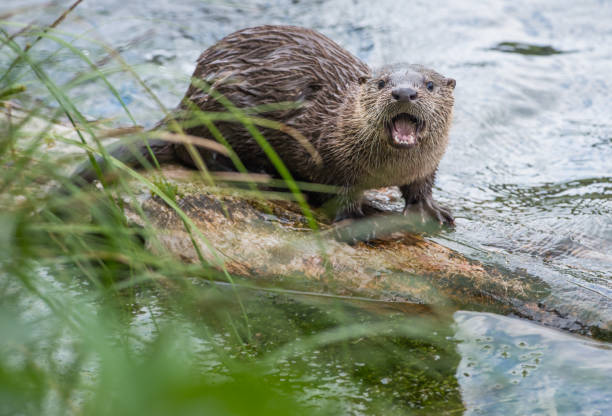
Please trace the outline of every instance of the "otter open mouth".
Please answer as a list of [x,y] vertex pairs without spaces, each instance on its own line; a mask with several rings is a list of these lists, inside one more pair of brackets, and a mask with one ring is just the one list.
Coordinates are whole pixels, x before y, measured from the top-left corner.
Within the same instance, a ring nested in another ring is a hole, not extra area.
[[402,113],[394,117],[389,124],[389,129],[391,140],[391,144],[396,147],[408,148],[415,146],[418,142],[419,134],[424,128],[424,122],[411,115],[406,113]]

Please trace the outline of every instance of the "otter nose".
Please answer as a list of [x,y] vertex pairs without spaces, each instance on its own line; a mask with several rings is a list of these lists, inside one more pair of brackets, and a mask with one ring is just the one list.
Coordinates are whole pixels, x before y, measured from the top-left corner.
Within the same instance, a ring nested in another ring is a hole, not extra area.
[[397,89],[393,89],[391,93],[393,98],[399,101],[405,102],[409,101],[413,101],[417,99],[418,97],[418,92],[415,90],[411,88],[395,88]]

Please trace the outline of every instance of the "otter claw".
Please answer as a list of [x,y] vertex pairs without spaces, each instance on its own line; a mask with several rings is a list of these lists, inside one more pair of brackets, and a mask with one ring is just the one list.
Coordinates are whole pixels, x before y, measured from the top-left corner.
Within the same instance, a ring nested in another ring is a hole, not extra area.
[[407,204],[402,214],[409,216],[417,216],[420,220],[421,223],[425,223],[431,220],[438,222],[442,226],[454,226],[454,219],[450,211],[446,208],[439,205],[431,199],[426,199],[411,204]]

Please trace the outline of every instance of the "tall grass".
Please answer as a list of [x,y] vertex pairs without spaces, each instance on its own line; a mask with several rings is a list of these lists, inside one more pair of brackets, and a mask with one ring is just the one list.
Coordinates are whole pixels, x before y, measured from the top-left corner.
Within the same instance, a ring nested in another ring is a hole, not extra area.
[[[228,273],[220,255],[216,261],[185,264],[165,253],[143,214],[144,228],[130,226],[123,209],[124,198],[139,207],[134,180],[175,209],[194,239],[208,240],[179,207],[172,185],[162,178],[152,181],[109,156],[103,140],[104,133],[89,121],[70,94],[81,83],[100,82],[114,96],[134,125],[138,124],[106,75],[109,71],[96,64],[58,33],[58,26],[78,4],[78,0],[48,27],[19,27],[12,21],[0,21],[0,58],[5,71],[0,77],[0,106],[4,115],[0,120],[0,327],[0,414],[90,415],[185,414],[253,415],[260,414],[425,414],[462,413],[462,407],[454,373],[458,361],[447,318],[417,314],[406,315],[374,303],[351,302],[305,296],[280,290],[261,290]],[[227,114],[197,114],[197,120],[210,128],[212,138],[227,146],[213,122],[224,117],[243,123],[276,166],[290,197],[299,203],[314,230],[318,227],[296,181],[256,127],[273,125],[226,102]],[[94,166],[101,162],[118,172],[119,180],[111,187],[98,167],[102,188],[77,188],[69,178],[74,159],[47,152],[49,145],[78,147]],[[57,81],[36,46],[46,41],[82,60],[90,72],[76,72],[65,85]],[[119,71],[129,73],[159,105],[161,117],[169,111],[116,51],[108,50]],[[55,100],[53,105],[42,104],[27,92],[44,87]],[[70,125],[78,140],[58,132],[57,124]],[[200,159],[199,168],[211,185],[215,180]],[[236,168],[245,171],[236,155],[232,153]],[[68,192],[51,191],[60,186]]]

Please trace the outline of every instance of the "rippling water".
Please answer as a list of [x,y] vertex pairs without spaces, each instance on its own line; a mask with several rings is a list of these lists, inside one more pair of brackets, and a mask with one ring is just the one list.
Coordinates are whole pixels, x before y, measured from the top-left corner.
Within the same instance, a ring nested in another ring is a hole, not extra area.
[[[84,2],[60,29],[84,39],[76,41],[93,60],[102,56],[102,48],[92,44],[92,38],[119,49],[128,64],[133,65],[169,108],[177,104],[185,90],[196,58],[203,49],[236,29],[265,23],[290,24],[311,27],[326,34],[372,66],[397,62],[423,63],[457,79],[455,117],[449,150],[440,166],[436,191],[437,198],[455,210],[457,227],[436,239],[474,258],[511,269],[522,269],[546,281],[560,284],[566,288],[557,295],[562,302],[580,302],[572,287],[586,288],[610,300],[612,294],[612,2],[592,0],[577,2],[567,0],[478,2],[366,0],[291,1],[287,0],[228,2],[186,0],[181,2],[108,0],[103,2]],[[158,107],[127,74],[118,73],[110,76],[139,123],[151,125],[162,115]],[[90,117],[112,117],[117,125],[127,123],[117,102],[100,84],[90,84],[73,91]],[[56,79],[67,82],[81,63],[48,42],[39,46],[51,53],[47,63]],[[49,23],[60,9],[52,8],[14,16],[13,20],[27,22],[37,15],[40,23]],[[1,4],[0,13],[28,3],[11,1]]]
[[[501,254],[495,262],[515,261],[561,280],[565,274],[600,285],[602,292],[610,294],[612,266],[612,84],[610,69],[612,58],[612,3],[605,1],[548,1],[448,2],[433,0],[415,2],[339,0],[313,2],[293,0],[226,2],[190,0],[177,3],[108,0],[104,2],[83,2],[61,30],[84,37],[78,42],[93,59],[102,56],[90,40],[96,39],[120,50],[128,63],[136,66],[167,107],[173,107],[184,93],[197,56],[203,49],[238,28],[267,23],[295,24],[311,27],[328,35],[372,66],[396,62],[419,62],[457,79],[456,112],[450,147],[440,167],[436,193],[438,198],[453,208],[458,218],[457,230],[444,236],[475,256],[487,259],[492,253]],[[140,124],[153,124],[162,113],[129,75],[117,74],[110,76]],[[122,111],[115,99],[101,86],[92,84],[75,91],[92,117],[121,117]],[[49,58],[57,71],[55,78],[68,78],[79,64],[64,50]],[[48,23],[58,10],[53,8],[38,12],[40,23]],[[28,22],[34,12],[18,15]],[[10,4],[2,8],[13,10]]]

